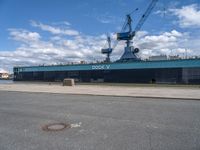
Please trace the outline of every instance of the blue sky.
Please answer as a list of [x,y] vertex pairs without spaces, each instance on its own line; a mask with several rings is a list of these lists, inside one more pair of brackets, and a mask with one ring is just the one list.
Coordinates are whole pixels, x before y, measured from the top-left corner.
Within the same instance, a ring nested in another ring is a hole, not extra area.
[[[83,0],[22,0],[0,0],[0,71],[7,71],[11,72],[13,66],[21,65],[57,64],[71,62],[78,62],[82,60],[90,61],[103,60],[105,56],[101,55],[100,50],[105,44],[106,33],[111,34],[114,42],[116,32],[119,32],[125,18],[126,14],[139,7],[139,10],[132,15],[133,23],[133,29],[150,2],[150,0]],[[185,49],[187,49],[188,55],[192,56],[200,54],[198,49],[200,45],[200,0],[159,0],[156,6],[142,28],[133,41],[135,46],[139,47],[142,51],[138,54],[144,59],[152,55],[162,54],[171,55],[179,55],[184,57]],[[120,42],[118,47],[113,51],[112,60],[118,59],[123,52],[124,43]]]

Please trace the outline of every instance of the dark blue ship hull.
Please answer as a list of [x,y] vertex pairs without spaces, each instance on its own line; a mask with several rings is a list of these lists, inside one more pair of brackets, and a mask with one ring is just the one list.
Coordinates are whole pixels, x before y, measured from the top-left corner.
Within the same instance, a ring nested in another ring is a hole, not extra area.
[[14,67],[14,80],[17,81],[63,81],[64,78],[73,78],[79,82],[105,82],[128,83],[167,83],[200,84],[200,59],[189,59],[185,60],[177,60],[155,61],[146,61],[123,63],[117,63],[95,64],[88,64],[68,65],[46,66],[41,66],[19,67]]

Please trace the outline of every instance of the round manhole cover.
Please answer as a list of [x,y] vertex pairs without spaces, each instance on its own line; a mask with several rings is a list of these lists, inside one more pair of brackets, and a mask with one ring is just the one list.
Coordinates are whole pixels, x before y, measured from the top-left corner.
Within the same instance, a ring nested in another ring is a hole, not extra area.
[[59,131],[63,130],[67,128],[70,128],[72,126],[70,124],[62,123],[53,123],[45,125],[42,127],[42,130],[47,131]]

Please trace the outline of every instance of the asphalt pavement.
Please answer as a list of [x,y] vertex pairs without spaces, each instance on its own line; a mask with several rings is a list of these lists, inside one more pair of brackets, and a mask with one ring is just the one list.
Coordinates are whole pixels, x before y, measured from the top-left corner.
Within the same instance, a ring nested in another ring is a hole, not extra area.
[[[34,93],[0,91],[0,150],[200,150],[200,101],[192,100],[187,100],[143,98],[103,96],[75,95],[65,94]],[[63,123],[70,124],[72,128],[67,128],[60,131],[44,131],[43,127],[50,123]]]

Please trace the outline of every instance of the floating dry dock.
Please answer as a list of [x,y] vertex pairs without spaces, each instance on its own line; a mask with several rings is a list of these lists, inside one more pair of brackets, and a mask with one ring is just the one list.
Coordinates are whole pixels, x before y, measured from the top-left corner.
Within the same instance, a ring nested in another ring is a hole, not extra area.
[[14,80],[17,81],[61,81],[65,78],[73,78],[77,81],[82,82],[110,82],[133,83],[172,83],[195,84],[200,84],[200,59],[182,59],[180,60],[173,60],[151,61],[144,61],[113,63],[107,63],[85,64],[67,65],[45,66],[36,66],[18,67],[14,67],[13,72],[14,70]]

